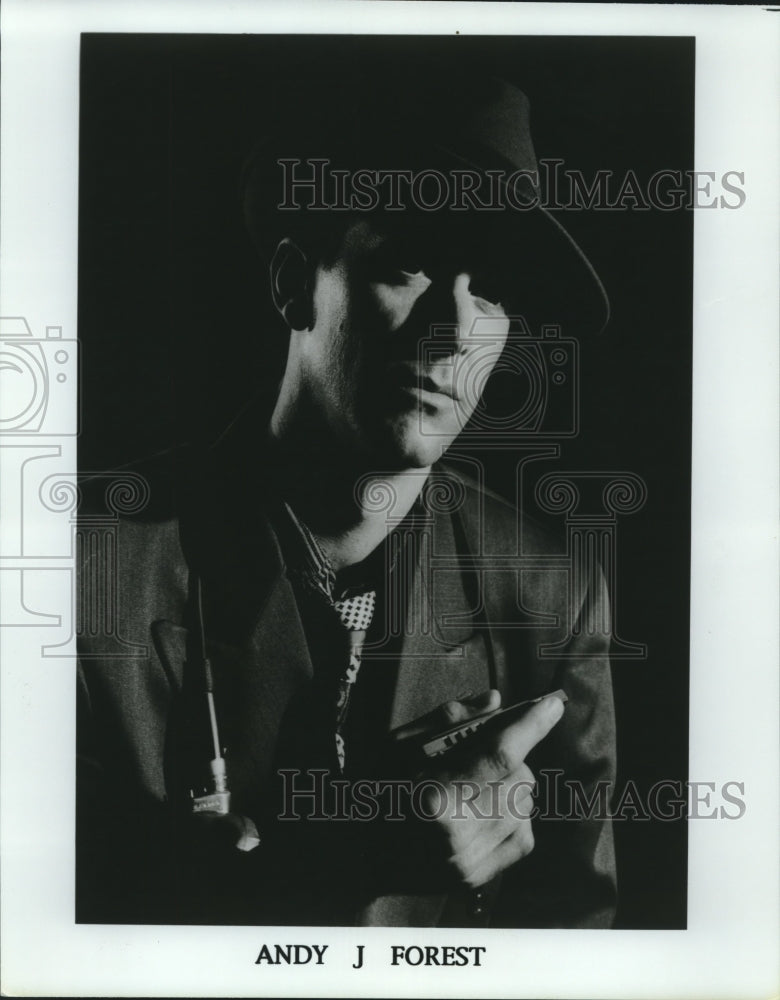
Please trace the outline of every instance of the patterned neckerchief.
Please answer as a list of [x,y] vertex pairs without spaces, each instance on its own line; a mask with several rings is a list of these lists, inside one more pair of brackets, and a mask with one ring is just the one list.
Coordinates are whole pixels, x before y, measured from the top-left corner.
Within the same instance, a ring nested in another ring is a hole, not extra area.
[[310,530],[297,516],[286,502],[285,507],[300,544],[299,557],[291,568],[291,573],[306,590],[325,602],[334,612],[349,638],[349,656],[339,677],[335,697],[335,747],[340,770],[344,771],[346,752],[342,731],[346,720],[351,691],[360,670],[363,644],[373,617],[376,601],[376,590],[366,585],[350,588],[337,596],[337,577],[330,562]]

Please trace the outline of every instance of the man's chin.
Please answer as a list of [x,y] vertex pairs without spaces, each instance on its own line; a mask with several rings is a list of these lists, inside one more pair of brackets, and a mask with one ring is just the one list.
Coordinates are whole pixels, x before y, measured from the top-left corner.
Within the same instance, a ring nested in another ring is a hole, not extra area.
[[400,470],[428,468],[441,458],[454,439],[454,435],[428,434],[422,433],[418,427],[411,429],[407,426],[393,425],[387,428],[383,448],[385,462],[388,467]]

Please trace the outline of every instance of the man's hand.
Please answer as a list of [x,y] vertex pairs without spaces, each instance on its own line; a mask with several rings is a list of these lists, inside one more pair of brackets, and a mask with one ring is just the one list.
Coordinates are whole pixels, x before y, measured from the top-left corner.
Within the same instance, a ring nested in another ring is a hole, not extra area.
[[[446,868],[456,881],[474,887],[482,885],[529,853],[534,845],[531,823],[531,798],[536,779],[524,762],[528,754],[562,717],[564,705],[558,697],[549,697],[532,706],[520,719],[497,729],[480,730],[463,745],[431,761],[416,777],[421,791],[417,798],[439,843],[439,852]],[[448,702],[426,716],[396,731],[393,737],[398,741],[434,735],[444,729],[497,710],[500,706],[500,692],[491,690],[469,700]]]

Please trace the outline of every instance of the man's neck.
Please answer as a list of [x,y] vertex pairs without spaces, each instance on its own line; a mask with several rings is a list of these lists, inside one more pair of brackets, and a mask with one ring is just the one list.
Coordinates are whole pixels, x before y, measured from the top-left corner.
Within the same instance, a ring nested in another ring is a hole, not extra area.
[[424,486],[430,470],[426,468],[392,471],[373,470],[368,462],[360,462],[321,441],[315,442],[285,435],[276,437],[271,429],[271,444],[277,459],[278,490],[316,538],[336,572],[363,561],[380,545],[395,526],[401,522],[411,509]]
[[429,470],[414,470],[407,473],[367,475],[360,479],[358,490],[359,501],[355,503],[353,498],[354,515],[341,530],[312,529],[336,572],[363,561],[381,544],[393,528],[405,518],[417,499],[424,484]]

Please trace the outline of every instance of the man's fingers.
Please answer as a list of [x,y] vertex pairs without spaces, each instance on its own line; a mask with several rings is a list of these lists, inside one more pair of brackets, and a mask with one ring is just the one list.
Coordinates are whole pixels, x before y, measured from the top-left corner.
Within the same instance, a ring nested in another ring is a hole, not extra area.
[[496,875],[529,854],[534,849],[534,839],[530,821],[527,821],[516,829],[500,844],[471,872],[462,876],[462,880],[470,887],[475,888],[488,882]]
[[512,783],[508,805],[505,796],[501,808],[503,817],[492,821],[476,818],[471,824],[469,829],[463,831],[460,837],[451,837],[454,852],[448,861],[462,879],[478,868],[504,840],[515,832],[519,826],[530,820],[534,809],[533,794],[533,784],[524,780]]
[[393,731],[391,735],[394,740],[400,741],[425,734],[433,735],[448,728],[497,710],[501,703],[501,694],[495,689],[489,689],[478,694],[444,703],[429,713]]
[[[443,797],[439,798],[438,807],[443,814],[442,825],[446,831],[453,859],[468,854],[470,860],[464,867],[474,867],[477,857],[493,849],[521,821],[530,817],[534,809],[533,796],[536,784],[534,775],[526,765],[522,764],[516,772],[501,781],[496,781],[476,795],[466,794],[458,784],[442,786]],[[468,782],[474,790],[479,787],[475,782]]]
[[564,704],[558,697],[549,696],[533,706],[518,720],[505,726],[497,732],[489,734],[483,755],[477,760],[474,777],[478,780],[491,780],[502,778],[518,769],[534,746],[545,737],[562,716],[564,709]]

